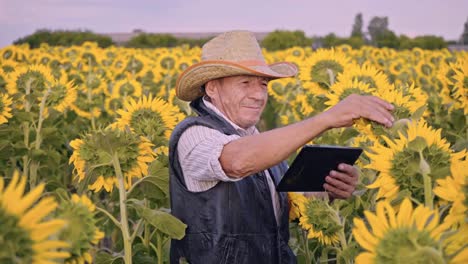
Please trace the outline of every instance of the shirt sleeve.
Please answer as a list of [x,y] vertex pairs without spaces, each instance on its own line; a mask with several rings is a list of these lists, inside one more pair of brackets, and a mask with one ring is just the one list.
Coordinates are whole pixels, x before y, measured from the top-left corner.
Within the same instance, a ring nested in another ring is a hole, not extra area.
[[204,188],[197,188],[197,186],[192,186],[192,188],[188,185],[199,184],[203,185],[204,183],[216,181],[237,181],[242,178],[232,178],[226,175],[220,163],[219,158],[224,146],[228,143],[241,137],[237,135],[226,135],[214,129],[203,126],[192,126],[183,132],[179,140],[177,149],[180,163],[187,187],[190,189],[206,189]]

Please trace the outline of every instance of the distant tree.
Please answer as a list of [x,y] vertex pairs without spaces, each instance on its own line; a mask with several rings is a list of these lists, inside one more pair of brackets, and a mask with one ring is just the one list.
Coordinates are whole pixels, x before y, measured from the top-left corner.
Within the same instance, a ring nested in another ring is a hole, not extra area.
[[153,34],[143,33],[137,35],[129,40],[126,44],[127,47],[138,48],[146,48],[167,47],[174,47],[178,45],[178,41],[177,38],[170,34]]
[[370,36],[373,43],[376,44],[377,41],[377,37],[381,39],[384,35],[388,34],[389,29],[388,28],[388,17],[373,17],[370,21],[368,25],[368,32]]
[[45,29],[41,29],[32,34],[14,41],[16,45],[27,43],[32,48],[38,48],[41,43],[46,43],[52,46],[63,46],[80,45],[87,41],[97,42],[99,46],[104,48],[114,44],[111,38],[94,33],[90,31],[66,31],[62,30],[52,31]]
[[414,47],[414,43],[413,43],[412,39],[405,35],[400,35],[399,40],[399,48],[402,49],[412,49]]
[[210,39],[199,39],[177,38],[170,34],[157,34],[141,33],[134,37],[129,40],[126,44],[127,47],[138,48],[147,48],[170,47],[174,47],[182,45],[188,45],[191,47],[197,46],[201,46]]
[[363,37],[359,37],[356,36],[352,37],[347,40],[347,44],[351,46],[354,49],[358,49],[362,47],[365,43],[365,41]]
[[362,13],[358,13],[355,17],[353,26],[352,28],[351,37],[358,37],[362,38],[363,36],[362,28],[363,26],[363,22]]
[[299,30],[295,31],[290,31],[276,30],[270,33],[262,40],[261,45],[263,47],[270,51],[274,51],[284,49],[290,48],[296,46],[307,47],[312,45],[312,39],[306,37],[304,32]]
[[468,45],[468,18],[467,20],[464,24],[464,30],[461,36],[460,40],[461,44]]
[[394,32],[390,30],[386,30],[376,35],[374,41],[376,46],[380,48],[385,47],[397,49],[401,46],[400,45],[399,39]]
[[446,48],[447,44],[445,40],[441,37],[439,37],[431,35],[426,35],[428,36],[419,36],[414,38],[413,41],[413,46],[415,47],[419,47],[423,49],[433,50],[438,49]]

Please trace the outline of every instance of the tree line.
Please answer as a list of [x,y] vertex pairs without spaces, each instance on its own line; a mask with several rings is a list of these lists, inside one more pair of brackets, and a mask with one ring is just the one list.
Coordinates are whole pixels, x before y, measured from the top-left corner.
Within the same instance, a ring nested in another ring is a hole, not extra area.
[[[432,50],[445,48],[450,44],[456,44],[458,41],[446,41],[442,37],[431,35],[419,36],[412,38],[405,35],[401,35],[397,36],[394,31],[390,30],[388,17],[381,17],[375,16],[369,21],[366,32],[363,28],[363,15],[360,13],[355,16],[353,25],[349,37],[340,37],[332,33],[322,37],[307,37],[303,31],[299,30],[294,31],[282,30],[276,30],[268,34],[261,42],[262,47],[270,51],[280,50],[296,46],[305,47],[319,47],[328,48],[340,45],[347,44],[354,48],[358,48],[364,45],[370,45],[378,47],[386,47],[396,49],[410,49],[416,47]],[[41,43],[46,43],[52,46],[63,46],[80,45],[86,41],[93,41],[103,48],[116,44],[109,36],[105,36],[88,31],[69,31],[61,30],[53,31],[42,29],[32,34],[14,41],[14,44],[22,44],[27,43],[31,48],[35,48],[39,47]],[[141,32],[122,45],[127,47],[140,48],[173,47],[183,45],[187,45],[191,47],[197,46],[201,46],[210,39],[208,38],[198,39],[178,38],[170,34],[154,34]],[[468,19],[458,42],[459,43],[468,45]]]

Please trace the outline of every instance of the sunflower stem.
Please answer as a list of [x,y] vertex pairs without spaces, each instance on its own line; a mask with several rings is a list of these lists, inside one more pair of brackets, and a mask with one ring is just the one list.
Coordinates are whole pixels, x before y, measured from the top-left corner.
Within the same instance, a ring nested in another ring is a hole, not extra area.
[[[430,171],[430,167],[424,168],[427,166],[424,166],[420,165],[420,169],[421,173],[423,176],[424,192],[425,206],[432,210],[433,210],[433,201],[432,182],[431,178],[429,175]],[[427,164],[427,163],[424,158],[422,152],[419,152],[421,163],[419,164]]]
[[[42,97],[39,112],[38,124],[36,130],[36,136],[34,148],[35,150],[39,150],[42,142],[41,132],[42,128],[42,125],[45,119],[44,117],[45,107],[46,101],[48,96],[50,95],[51,91],[50,87],[49,87]],[[31,188],[35,187],[38,181],[38,177],[37,176],[38,174],[39,162],[35,160],[31,160],[30,173],[30,184]]]
[[162,246],[162,240],[160,232],[157,232],[156,235],[157,244],[156,246],[157,250],[157,254],[158,262],[156,263],[163,263]]
[[[152,234],[150,234],[149,225],[147,221],[145,221],[144,226],[144,238],[143,242],[146,247],[148,247],[150,243],[150,239],[152,236]],[[144,200],[145,207],[148,207],[148,202],[146,198]]]
[[106,210],[97,206],[96,205],[96,209],[101,212],[105,214],[120,230],[122,228],[120,222],[111,214]]
[[335,77],[333,71],[331,69],[327,69],[327,72],[329,76],[330,86],[328,87],[330,87],[334,84],[335,80]]
[[431,178],[427,175],[423,175],[424,187],[425,206],[432,210],[433,210],[433,200],[432,187],[432,183]]
[[[31,85],[32,81],[30,78],[26,83],[25,92],[24,109],[28,114],[31,110],[31,106],[29,100],[29,96],[31,92]],[[30,126],[28,121],[22,123],[24,136],[24,141],[25,149],[26,147],[29,151],[29,142]],[[28,155],[24,155],[23,158],[23,172],[24,176],[30,179],[30,187],[31,185],[31,178],[27,175],[29,175],[29,165],[30,159]]]
[[312,257],[310,255],[309,247],[308,245],[307,232],[302,229],[301,230],[301,240],[303,245],[303,249],[304,249],[306,263],[312,263]]
[[132,245],[133,243],[133,242],[137,234],[143,223],[143,219],[140,219],[137,223],[137,224],[130,238],[131,242]]
[[118,181],[119,187],[119,193],[120,215],[121,219],[120,220],[122,234],[123,238],[124,250],[124,258],[125,264],[132,264],[132,253],[131,236],[130,238],[128,219],[126,201],[126,193],[124,179],[119,160],[117,153],[114,152],[112,162],[113,160],[113,165],[115,170]]
[[[87,99],[90,106],[89,111],[91,115],[91,123],[93,131],[97,130],[96,129],[96,125],[95,118],[93,113],[92,104],[92,90],[91,85],[88,84],[87,86],[88,87],[87,92]],[[88,77],[86,81],[88,83],[90,78],[90,75],[92,71],[91,66],[92,61],[90,57],[88,59],[89,70],[88,73]]]

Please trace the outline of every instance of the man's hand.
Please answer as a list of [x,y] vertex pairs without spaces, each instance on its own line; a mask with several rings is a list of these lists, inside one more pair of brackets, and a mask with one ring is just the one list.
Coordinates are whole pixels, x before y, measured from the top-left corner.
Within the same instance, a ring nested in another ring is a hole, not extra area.
[[347,164],[341,163],[338,167],[339,171],[332,170],[326,178],[326,183],[324,185],[325,190],[329,193],[330,198],[335,199],[333,198],[342,199],[346,199],[351,197],[356,187],[359,177],[359,173],[358,169],[352,166]]
[[325,112],[322,113],[330,119],[331,127],[336,128],[349,126],[353,126],[354,120],[361,118],[365,118],[379,123],[388,127],[392,126],[394,119],[391,113],[394,109],[394,106],[388,102],[375,96],[367,96],[352,94],[347,97]]

